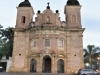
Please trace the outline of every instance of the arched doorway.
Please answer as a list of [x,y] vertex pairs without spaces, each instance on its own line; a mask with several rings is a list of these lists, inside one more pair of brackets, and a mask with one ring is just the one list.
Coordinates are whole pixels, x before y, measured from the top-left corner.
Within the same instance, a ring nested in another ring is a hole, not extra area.
[[30,72],[36,72],[36,60],[34,59],[31,60],[30,68]]
[[59,59],[57,63],[57,72],[60,73],[64,73],[64,61],[61,59]]
[[44,74],[45,73],[51,73],[51,57],[47,55],[45,57],[44,55],[43,62],[43,66],[42,66]]

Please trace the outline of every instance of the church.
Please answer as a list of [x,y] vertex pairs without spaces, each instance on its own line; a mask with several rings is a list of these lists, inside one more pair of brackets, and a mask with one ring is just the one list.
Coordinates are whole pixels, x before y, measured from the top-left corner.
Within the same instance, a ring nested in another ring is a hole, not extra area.
[[12,62],[9,72],[18,73],[50,73],[54,74],[59,73],[69,74],[74,73],[80,69],[80,68],[84,68],[83,48],[83,33],[85,29],[86,28],[82,28],[81,19],[81,6],[78,0],[67,0],[64,7],[65,21],[61,21],[59,16],[59,12],[57,9],[54,13],[50,7],[49,3],[47,3],[47,5],[43,12],[42,13],[39,9],[37,12],[37,17],[35,17],[35,21],[33,21],[33,20],[35,13],[34,9],[29,1],[30,0],[25,0],[19,4],[17,8],[17,12],[16,23],[14,30],[13,28],[14,34],[13,53]]

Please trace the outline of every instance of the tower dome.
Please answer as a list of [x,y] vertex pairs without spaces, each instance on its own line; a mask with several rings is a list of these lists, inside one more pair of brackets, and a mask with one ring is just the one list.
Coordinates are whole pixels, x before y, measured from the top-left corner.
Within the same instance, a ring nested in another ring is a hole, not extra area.
[[31,2],[30,4],[29,0],[24,0],[24,1],[20,3],[18,7],[31,7]]
[[76,0],[68,0],[66,4],[67,5],[80,5],[80,3]]

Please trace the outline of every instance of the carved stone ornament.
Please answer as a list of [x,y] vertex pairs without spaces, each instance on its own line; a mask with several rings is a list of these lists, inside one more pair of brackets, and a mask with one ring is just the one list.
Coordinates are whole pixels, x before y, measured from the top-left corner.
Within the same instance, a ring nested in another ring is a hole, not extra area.
[[38,54],[37,53],[33,53],[33,54],[28,55],[28,58],[33,58],[38,57]]
[[49,49],[47,48],[45,48],[45,53],[49,54],[47,53],[49,53]]

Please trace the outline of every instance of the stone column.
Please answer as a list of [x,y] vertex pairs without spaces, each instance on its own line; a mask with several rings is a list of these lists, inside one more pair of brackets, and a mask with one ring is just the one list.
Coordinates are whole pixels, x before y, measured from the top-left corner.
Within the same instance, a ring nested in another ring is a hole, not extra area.
[[66,39],[67,39],[66,42],[66,49],[67,51],[65,52],[70,53],[70,32],[67,32]]
[[31,58],[28,57],[27,60],[27,70],[29,74],[30,72],[30,68],[31,62]]
[[68,74],[67,73],[67,68],[66,70],[67,66],[67,60],[65,56],[64,65],[64,73]]
[[41,56],[40,59],[40,63],[39,67],[40,69],[40,73],[42,73],[42,65],[43,61]]
[[[80,63],[81,67],[79,68],[84,68],[84,61],[83,57],[84,59],[83,54],[83,35],[79,35],[80,41],[80,61],[81,65]],[[82,34],[82,33],[81,32],[81,34]]]
[[71,51],[70,46],[71,48],[70,43],[70,32],[67,32],[66,39],[67,37],[67,42],[66,40],[67,44],[66,46],[68,46],[66,48],[67,52],[66,50],[67,54],[66,63],[65,66],[66,64],[66,69],[65,73],[70,74],[71,72],[70,65],[70,61]]
[[51,73],[53,73],[54,75],[55,71],[55,67],[56,67],[54,60],[54,56],[52,56],[51,66],[52,64],[51,69]]
[[55,62],[54,66],[55,64],[55,73],[57,73],[57,57],[55,57],[54,64]]
[[39,57],[38,56],[37,61],[36,73],[42,73],[42,59],[43,58]]

